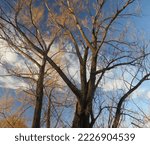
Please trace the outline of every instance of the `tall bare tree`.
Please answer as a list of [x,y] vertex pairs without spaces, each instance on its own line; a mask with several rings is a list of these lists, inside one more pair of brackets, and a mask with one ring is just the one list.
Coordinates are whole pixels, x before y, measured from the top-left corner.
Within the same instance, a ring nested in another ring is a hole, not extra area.
[[[2,27],[1,32],[1,39],[5,41],[9,45],[7,46],[13,49],[20,55],[30,63],[35,66],[39,68],[39,72],[36,74],[38,77],[36,86],[35,99],[36,97],[35,110],[33,120],[32,127],[40,127],[40,122],[42,107],[43,98],[44,94],[44,82],[46,63],[46,58],[53,43],[53,42],[56,38],[56,36],[58,32],[58,30],[54,31],[50,36],[43,34],[42,35],[41,24],[40,24],[43,20],[43,16],[44,10],[43,6],[35,6],[35,2],[31,0],[32,1],[25,2],[27,1],[18,1],[14,2],[4,1],[4,5],[5,4],[12,9],[11,10],[15,11],[16,13],[14,20],[17,22],[15,22],[19,27],[21,20],[26,27],[26,30],[30,32],[33,36],[33,38],[31,35],[32,41],[33,42],[34,41],[39,46],[40,46],[44,53],[44,57],[39,54],[38,54],[31,49],[30,50],[30,46],[26,40],[24,40],[23,33],[21,35],[14,30],[16,29],[9,30],[9,26],[3,27],[4,25],[3,21],[1,24]],[[27,66],[29,68],[29,72],[28,74],[15,71],[8,68],[8,72],[15,76],[24,78],[25,79],[31,79],[35,81],[33,72],[32,71],[33,69],[30,70],[28,63]],[[2,8],[1,10],[4,15],[8,18]],[[31,33],[34,28],[35,32],[36,33]],[[18,15],[20,15],[19,17],[18,19]],[[11,38],[14,37],[14,39]],[[40,63],[41,60],[41,65]]]
[[[94,101],[96,92],[101,86],[102,81],[105,77],[106,73],[112,71],[117,68],[123,66],[131,66],[135,67],[148,55],[145,51],[145,49],[140,47],[134,38],[130,36],[129,30],[130,30],[129,25],[126,25],[126,21],[121,19],[131,16],[131,8],[133,11],[136,6],[136,0],[129,0],[121,1],[117,0],[113,1],[109,0],[99,0],[95,1],[89,0],[84,1],[76,0],[65,0],[55,1],[51,3],[47,0],[43,1],[29,0],[28,2],[23,0],[11,2],[7,0],[0,5],[0,23],[1,39],[7,41],[12,40],[12,44],[16,44],[17,41],[21,42],[20,50],[24,50],[24,48],[31,53],[41,56],[44,59],[40,69],[42,75],[46,60],[51,65],[75,95],[77,101],[75,111],[72,127],[93,127],[102,110],[100,107],[98,114],[95,116]],[[71,52],[75,58],[74,60],[79,68],[79,84],[73,83],[77,81],[72,77],[68,77],[67,71],[54,61],[53,56],[49,56],[48,53],[53,43],[58,43],[64,39],[71,47],[65,47],[66,55]],[[130,94],[139,87],[139,85],[149,77],[149,72],[133,87],[124,95],[121,98],[117,106],[114,122],[112,127],[118,127],[118,123],[120,119],[120,111],[123,103]],[[39,77],[37,92],[37,98],[41,98],[42,94],[43,84],[42,85],[43,76]],[[39,127],[39,113],[37,113],[37,123],[34,127]],[[5,7],[11,8],[8,11]],[[41,110],[40,103],[38,109]],[[119,25],[120,22],[123,25]]]

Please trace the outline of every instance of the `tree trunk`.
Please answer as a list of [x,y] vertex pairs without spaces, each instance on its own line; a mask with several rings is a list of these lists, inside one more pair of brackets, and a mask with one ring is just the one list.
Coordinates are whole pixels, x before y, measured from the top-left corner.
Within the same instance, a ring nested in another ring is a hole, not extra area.
[[36,101],[34,113],[32,125],[32,128],[40,128],[41,113],[42,109],[43,95],[43,88],[44,74],[46,61],[45,56],[42,61],[42,64],[39,71],[39,77],[37,83],[36,90],[36,94],[35,98],[36,96]]
[[115,118],[113,123],[112,128],[118,128],[121,114],[120,111],[116,113]]
[[51,96],[52,95],[48,96],[48,101],[47,112],[46,125],[47,128],[50,128],[51,124],[51,118],[50,120],[51,116]]
[[81,107],[80,103],[78,101],[76,105],[76,110],[74,116],[72,128],[90,128],[90,111],[89,113],[87,104],[84,105],[85,106],[84,109],[82,106],[83,106],[83,103]]
[[[82,96],[80,96],[80,98],[77,103],[72,127],[75,128],[89,128],[93,126],[93,124],[91,125],[93,115],[92,112],[92,102],[94,97],[95,91],[95,83],[96,77],[95,75],[97,63],[97,57],[96,53],[93,53],[92,56],[91,63],[91,67],[90,78],[88,82],[86,80],[86,64],[85,64],[82,66],[80,66],[80,72],[81,84],[81,88]],[[79,98],[78,96],[77,98]]]

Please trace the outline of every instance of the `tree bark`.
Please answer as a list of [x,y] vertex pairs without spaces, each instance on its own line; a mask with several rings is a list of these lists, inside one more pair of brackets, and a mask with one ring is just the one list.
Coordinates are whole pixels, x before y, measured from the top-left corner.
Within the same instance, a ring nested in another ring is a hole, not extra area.
[[81,88],[82,96],[76,98],[79,98],[76,106],[76,110],[74,116],[73,124],[72,127],[75,128],[89,128],[93,126],[95,124],[91,125],[91,124],[93,116],[92,111],[92,102],[94,97],[95,91],[95,83],[96,77],[95,75],[97,63],[97,54],[96,56],[94,52],[92,55],[91,64],[91,69],[89,81],[87,83],[86,76],[86,64],[85,64],[82,66],[80,66],[80,72],[81,84]]
[[[87,111],[88,108],[87,107],[83,108],[84,107],[80,105],[78,101],[76,105],[76,110],[74,116],[72,127],[73,128],[89,128],[90,126],[90,114],[88,110]],[[87,106],[87,105],[88,104],[84,105]]]
[[36,91],[36,97],[35,95],[36,99],[35,108],[34,113],[32,125],[32,128],[40,128],[40,124],[41,116],[42,109],[43,95],[43,88],[44,74],[46,62],[46,58],[44,57],[42,61],[42,64],[39,71],[39,77],[37,82]]
[[48,95],[48,100],[47,113],[46,123],[46,127],[49,128],[51,127],[51,92],[49,96]]

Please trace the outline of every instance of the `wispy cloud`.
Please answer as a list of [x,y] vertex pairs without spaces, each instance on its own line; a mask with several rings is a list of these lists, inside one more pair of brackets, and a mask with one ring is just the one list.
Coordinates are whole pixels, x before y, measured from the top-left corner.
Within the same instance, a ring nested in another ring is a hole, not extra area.
[[[6,47],[6,44],[4,42],[0,41],[0,60],[2,63],[7,62],[7,64],[12,64],[10,65],[17,66],[15,65],[23,67],[24,66],[23,62],[13,50],[8,47]],[[6,88],[15,89],[22,87],[27,87],[27,84],[22,80],[17,79],[16,77],[10,76],[9,75],[2,65],[0,65],[0,87]]]

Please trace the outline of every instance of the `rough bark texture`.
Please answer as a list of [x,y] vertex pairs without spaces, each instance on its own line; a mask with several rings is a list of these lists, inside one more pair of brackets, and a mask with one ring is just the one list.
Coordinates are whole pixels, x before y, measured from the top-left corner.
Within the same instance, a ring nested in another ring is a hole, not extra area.
[[78,102],[76,106],[76,111],[74,115],[74,118],[72,127],[75,128],[89,128],[90,126],[90,122],[89,117],[90,119],[90,115],[89,111],[87,111],[86,107],[85,109],[81,109],[84,107],[81,107],[81,104],[80,106]]

